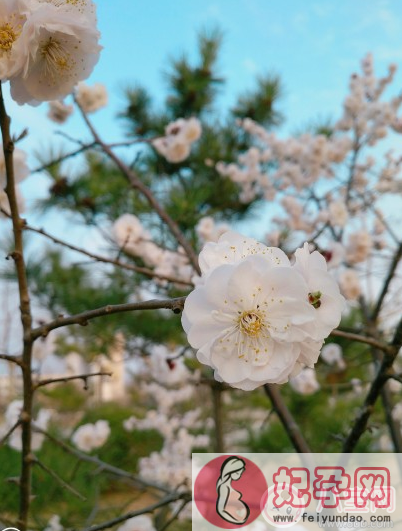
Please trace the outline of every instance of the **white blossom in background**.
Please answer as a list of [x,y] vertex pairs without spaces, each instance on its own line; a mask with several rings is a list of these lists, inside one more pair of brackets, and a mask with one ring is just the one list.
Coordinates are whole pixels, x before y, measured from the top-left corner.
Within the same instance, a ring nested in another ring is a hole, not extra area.
[[77,85],[75,97],[78,103],[82,109],[85,113],[91,113],[95,112],[100,109],[107,106],[108,102],[108,94],[106,88],[103,84],[97,83],[92,86],[89,86],[82,82]]
[[230,229],[229,224],[222,223],[217,225],[212,217],[208,216],[200,219],[196,227],[197,234],[202,242],[217,242],[222,234],[227,233]]
[[339,370],[343,370],[346,366],[345,362],[343,358],[343,353],[342,349],[340,345],[336,343],[329,343],[324,345],[321,352],[321,357],[327,364],[332,365],[336,365]]
[[129,253],[137,254],[140,241],[142,240],[145,234],[145,230],[137,216],[130,214],[123,214],[114,222],[113,229],[113,234],[116,241],[120,248]]
[[117,531],[156,531],[152,521],[151,517],[147,515],[140,515],[135,517],[128,519],[121,525],[117,529]]
[[109,423],[104,420],[99,420],[94,424],[86,424],[79,427],[74,433],[71,438],[72,441],[77,448],[85,452],[89,452],[104,445],[108,438],[111,432]]
[[319,390],[320,386],[316,378],[316,373],[314,369],[306,367],[294,378],[290,378],[289,383],[294,390],[300,394],[305,395],[309,395],[313,394]]
[[358,299],[361,293],[361,287],[359,278],[357,274],[354,270],[348,268],[341,273],[339,279],[339,284],[342,292],[346,299],[353,301]]
[[394,420],[401,423],[402,421],[402,403],[400,402],[393,407],[392,412],[392,416]]
[[352,378],[350,381],[353,391],[356,395],[360,395],[363,393],[364,389],[362,383],[362,381],[358,378]]
[[335,201],[328,204],[329,217],[329,221],[332,226],[337,227],[345,227],[349,217],[348,211],[346,206],[343,201]]
[[60,520],[60,516],[58,515],[53,515],[49,520],[47,526],[44,530],[45,531],[63,531],[64,527],[61,525]]
[[[0,428],[0,433],[3,435],[7,433],[18,421],[23,407],[23,400],[14,400],[9,404],[5,413],[5,422]],[[46,430],[52,414],[51,410],[41,409],[38,413],[36,418],[32,422],[32,426],[37,427],[42,430]],[[8,445],[15,450],[20,451],[22,450],[22,427],[18,426],[9,437],[7,441]],[[33,429],[32,436],[31,447],[33,451],[38,451],[42,447],[45,437],[42,433],[38,432]]]
[[325,259],[317,252],[310,254],[307,246],[297,252],[295,265],[291,266],[287,257],[281,250],[269,247],[236,233],[229,233],[222,236],[216,244],[208,243],[200,253],[199,262],[202,273],[201,281],[186,299],[182,319],[182,323],[190,344],[196,349],[199,361],[214,368],[216,379],[244,390],[251,390],[265,383],[283,383],[300,371],[304,365],[313,366],[317,360],[323,339],[339,324],[344,301],[333,278],[327,273]]
[[57,100],[49,102],[49,109],[47,115],[50,120],[56,123],[61,124],[65,123],[69,117],[73,112],[73,106],[66,104],[62,101]]
[[[27,157],[26,153],[18,148],[15,148],[13,153],[14,171],[14,177],[17,184],[21,182],[29,176],[30,171],[27,164]],[[0,188],[3,189],[6,185],[6,169],[4,155],[2,148],[0,151]]]
[[168,124],[165,129],[165,136],[156,139],[152,141],[152,144],[159,154],[166,158],[167,161],[173,163],[178,163],[184,161],[190,154],[192,144],[200,138],[202,132],[202,128],[198,119],[194,117],[187,119],[181,118]]
[[71,93],[75,85],[89,76],[98,60],[101,47],[98,43],[100,35],[96,27],[95,6],[91,0],[83,1],[61,1],[31,0],[25,2],[22,13],[26,18],[19,35],[12,47],[12,54],[15,58],[11,73],[8,77],[10,81],[12,98],[19,104],[29,103],[35,105],[43,101],[51,101],[60,99]]

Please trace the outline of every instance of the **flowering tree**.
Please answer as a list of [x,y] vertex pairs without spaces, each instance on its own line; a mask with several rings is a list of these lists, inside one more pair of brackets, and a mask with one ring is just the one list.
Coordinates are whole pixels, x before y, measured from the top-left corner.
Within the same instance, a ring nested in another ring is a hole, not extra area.
[[[122,113],[128,137],[119,143],[108,143],[93,125],[89,115],[108,103],[104,86],[83,84],[98,60],[100,50],[95,7],[91,0],[8,0],[0,6],[0,79],[10,83],[12,97],[22,105],[49,101],[49,119],[63,124],[75,108],[81,115],[91,140],[69,139],[76,147],[58,155],[42,155],[39,168],[29,171],[23,150],[13,147],[24,138],[12,136],[2,93],[0,99],[0,117],[4,155],[0,161],[0,209],[14,240],[8,252],[18,290],[22,332],[17,354],[0,353],[0,358],[17,367],[22,375],[22,397],[7,406],[0,441],[21,454],[16,483],[19,494],[18,516],[7,508],[0,521],[25,531],[38,516],[32,496],[40,491],[38,479],[43,473],[67,492],[86,503],[74,480],[47,462],[52,450],[40,453],[43,445],[64,451],[71,460],[124,481],[142,495],[140,506],[103,517],[96,500],[86,523],[72,523],[56,514],[49,519],[48,529],[61,530],[65,524],[98,530],[120,525],[120,530],[165,529],[180,517],[188,524],[190,456],[193,448],[229,449],[231,430],[221,415],[227,399],[246,410],[266,394],[295,451],[372,449],[371,441],[364,443],[371,416],[389,429],[395,451],[402,451],[399,410],[394,404],[395,381],[399,386],[398,355],[402,342],[398,281],[402,246],[391,210],[400,197],[400,156],[387,149],[387,134],[402,132],[399,110],[401,96],[384,100],[384,91],[393,80],[394,66],[385,78],[375,78],[371,55],[363,60],[362,73],[353,75],[341,118],[336,123],[284,140],[271,131],[282,120],[274,105],[280,92],[279,79],[269,76],[259,79],[255,92],[242,96],[224,121],[211,119],[216,88],[224,82],[215,68],[220,39],[218,32],[199,36],[199,63],[193,67],[185,57],[171,63],[170,90],[164,110],[156,111],[146,90],[138,86],[127,91],[127,107]],[[134,397],[117,426],[105,418],[74,419],[64,432],[52,424],[44,390],[77,381],[94,382],[117,373],[119,351],[136,359]],[[98,249],[84,249],[23,219],[18,183],[36,171],[46,172],[50,181],[49,194],[40,207],[74,214],[89,229],[95,226],[104,239]],[[149,451],[135,453],[135,462],[119,466],[95,454],[114,436],[116,429],[137,448],[143,431],[153,430]],[[304,415],[304,406],[318,407],[305,397],[322,392],[324,407],[334,410],[330,422],[342,419],[331,431],[337,446],[319,447],[314,415]],[[37,372],[38,351],[54,336],[60,353],[69,354],[70,373],[46,379]],[[263,243],[234,231],[233,225],[256,214],[267,201],[270,217]],[[55,246],[28,262],[23,235],[39,234]],[[249,422],[248,449],[285,451],[289,447],[281,435],[279,448],[257,440]],[[65,175],[65,160],[84,154],[86,158],[78,175]],[[87,266],[71,263],[75,255],[83,255],[102,276],[100,283],[90,277]],[[88,370],[86,363],[106,349],[110,355]],[[48,311],[45,321],[34,314],[33,301]],[[265,432],[271,440],[278,424],[271,423]],[[72,92],[73,106],[60,101]],[[56,246],[76,253],[63,257]],[[380,397],[384,411],[374,411]],[[212,419],[205,405],[212,402]]]

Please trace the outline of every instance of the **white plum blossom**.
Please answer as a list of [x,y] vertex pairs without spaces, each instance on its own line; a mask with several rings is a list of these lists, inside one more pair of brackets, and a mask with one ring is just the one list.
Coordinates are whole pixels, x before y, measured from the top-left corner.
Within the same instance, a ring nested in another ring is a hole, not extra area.
[[328,207],[329,213],[329,221],[333,226],[338,227],[344,227],[348,220],[349,214],[348,216],[348,211],[344,202],[342,201],[335,201],[330,203]]
[[359,278],[356,272],[352,269],[348,268],[343,271],[340,275],[339,282],[340,287],[342,292],[347,299],[352,301],[358,299],[361,293],[361,287]]
[[113,234],[120,248],[129,253],[136,254],[138,253],[138,246],[140,241],[144,238],[145,230],[137,216],[130,214],[123,214],[114,222],[113,229]]
[[109,423],[104,420],[99,420],[94,424],[86,424],[79,427],[73,434],[71,439],[77,448],[85,452],[89,452],[104,445],[108,438],[111,432]]
[[217,243],[207,243],[200,254],[199,261],[202,274],[201,281],[187,298],[182,317],[182,323],[190,344],[197,349],[197,356],[200,362],[213,367],[216,378],[240,389],[251,390],[265,383],[283,383],[299,372],[304,365],[313,366],[317,359],[323,340],[339,323],[344,302],[335,281],[327,272],[325,260],[318,252],[310,254],[306,246],[296,252],[296,263],[291,267],[287,257],[281,250],[267,247],[255,240],[231,232],[222,236]]
[[64,527],[61,525],[60,520],[60,516],[58,515],[54,515],[49,519],[47,527],[43,530],[46,531],[63,531]]
[[148,515],[140,515],[126,520],[122,525],[117,528],[117,531],[157,531],[153,525],[152,520]]
[[311,337],[319,342],[329,335],[329,333],[339,325],[342,312],[345,306],[345,301],[339,290],[338,284],[332,276],[327,272],[327,264],[325,258],[317,251],[310,253],[308,244],[306,242],[303,248],[297,249],[295,253],[295,261],[294,268],[302,274],[309,288],[309,300],[316,310],[314,323],[309,325]]
[[97,83],[92,86],[89,86],[82,82],[78,84],[75,97],[76,97],[76,100],[84,112],[88,113],[92,113],[104,107],[108,104],[108,96],[106,88],[103,84]]
[[343,358],[343,354],[341,346],[336,343],[327,343],[322,349],[321,353],[321,357],[327,364],[331,365],[335,365],[341,370],[345,369],[346,365]]
[[171,163],[178,163],[183,161],[189,156],[191,149],[191,145],[201,136],[202,128],[198,119],[193,117],[194,118],[186,119],[181,118],[168,124],[165,129],[165,136],[156,139],[152,141],[152,144],[157,151]]
[[96,27],[95,7],[92,1],[47,1],[34,0],[26,3],[26,7],[23,13],[26,17],[21,33],[12,49],[18,57],[16,73],[10,79],[12,98],[20,104],[29,103],[35,105],[43,101],[50,101],[60,99],[71,93],[75,85],[89,76],[98,60],[101,48],[98,43],[100,35]]
[[313,394],[321,388],[316,378],[316,373],[314,369],[306,367],[295,377],[290,379],[289,382],[291,386],[294,390],[300,394],[305,395],[309,395]]
[[2,0],[0,4],[0,80],[3,81],[9,79],[19,70],[21,58],[18,52],[16,52],[16,46],[22,32],[26,19],[26,15],[24,14],[25,0]]
[[59,124],[65,123],[68,118],[73,112],[73,106],[66,104],[62,101],[57,100],[49,102],[49,109],[47,115],[49,119]]

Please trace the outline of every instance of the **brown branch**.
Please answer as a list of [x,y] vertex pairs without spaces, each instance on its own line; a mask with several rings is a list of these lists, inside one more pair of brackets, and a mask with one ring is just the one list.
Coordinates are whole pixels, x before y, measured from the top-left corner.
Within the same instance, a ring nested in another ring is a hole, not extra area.
[[171,518],[166,521],[158,531],[165,531],[173,522],[177,520],[178,517],[183,510],[189,502],[190,500],[185,499],[180,506],[174,513],[171,517]]
[[392,261],[386,278],[382,289],[380,294],[376,305],[373,311],[371,318],[372,321],[375,322],[380,312],[385,298],[388,292],[389,287],[394,277],[397,267],[399,263],[402,258],[402,243],[400,243],[396,251]]
[[21,365],[23,378],[23,405],[21,417],[22,429],[22,442],[20,488],[20,500],[18,526],[21,531],[26,531],[28,522],[31,496],[31,475],[32,463],[28,457],[31,452],[31,439],[32,433],[31,429],[32,407],[32,371],[31,367],[32,355],[32,340],[31,336],[32,322],[31,309],[24,255],[23,238],[23,223],[19,215],[13,159],[14,144],[10,132],[10,118],[7,114],[4,101],[1,84],[0,85],[0,122],[7,179],[7,184],[5,189],[9,203],[14,235],[14,250],[11,254],[15,264],[18,282],[21,320],[23,329],[23,365]]
[[123,478],[132,482],[138,486],[156,489],[166,494],[171,492],[170,489],[165,486],[149,481],[143,479],[129,472],[107,463],[92,455],[89,455],[73,447],[58,439],[49,433],[34,425],[34,430],[42,434],[51,441],[58,446],[64,451],[72,455],[81,461],[87,462],[95,465],[102,470],[119,477]]
[[36,228],[25,224],[24,229],[41,235],[49,239],[53,242],[74,251],[89,257],[90,258],[99,262],[108,263],[115,265],[124,269],[133,271],[144,275],[150,278],[156,278],[170,282],[191,286],[194,285],[190,282],[185,281],[172,277],[155,273],[153,270],[147,268],[121,262],[118,258],[114,259],[101,256],[69,243],[49,234],[43,229]]
[[276,384],[265,384],[264,388],[266,395],[270,398],[273,407],[284,427],[296,451],[300,453],[312,453],[302,434],[300,429],[284,402],[280,393],[279,388]]
[[138,177],[135,172],[126,165],[113,151],[108,145],[103,142],[86,114],[76,100],[75,101],[83,118],[93,137],[96,144],[100,146],[102,150],[116,165],[121,171],[130,183],[132,188],[137,190],[145,197],[149,204],[155,211],[161,220],[166,224],[177,241],[183,248],[197,273],[202,274],[198,263],[198,259],[193,249],[177,224],[163,208],[151,191]]
[[176,299],[161,300],[155,299],[150,301],[131,303],[116,305],[110,305],[67,317],[61,316],[52,321],[32,330],[31,337],[34,340],[41,336],[46,337],[50,331],[59,328],[76,324],[82,326],[86,326],[90,320],[100,317],[110,315],[117,313],[136,311],[141,310],[164,309],[169,309],[176,313],[180,313],[184,307],[185,297],[174,298]]
[[370,337],[362,336],[359,334],[352,333],[339,330],[333,330],[330,335],[336,337],[340,337],[367,344],[372,346],[384,352],[391,352],[392,348],[388,345],[382,342]]
[[175,501],[180,500],[191,501],[191,494],[186,492],[184,493],[174,493],[167,496],[163,498],[159,501],[142,509],[130,512],[98,525],[92,526],[81,531],[101,531],[107,529],[116,525],[129,519],[143,514],[150,513],[157,509]]
[[83,501],[87,501],[87,498],[80,493],[74,488],[65,481],[56,473],[51,469],[45,465],[35,457],[33,460],[33,463],[38,466],[51,476],[54,479],[64,488],[73,494],[78,498]]
[[112,376],[112,373],[108,372],[98,372],[92,373],[85,374],[66,377],[55,378],[51,379],[41,380],[37,382],[32,386],[34,391],[40,387],[60,382],[64,383],[68,381],[79,380],[83,380],[84,384],[84,390],[88,390],[87,383],[87,379],[92,377],[99,376]]
[[21,368],[22,364],[22,358],[19,356],[13,356],[4,354],[0,354],[0,359],[3,360],[14,363],[20,366]]
[[8,431],[0,440],[0,447],[1,447],[15,430],[20,426],[21,422],[20,418]]

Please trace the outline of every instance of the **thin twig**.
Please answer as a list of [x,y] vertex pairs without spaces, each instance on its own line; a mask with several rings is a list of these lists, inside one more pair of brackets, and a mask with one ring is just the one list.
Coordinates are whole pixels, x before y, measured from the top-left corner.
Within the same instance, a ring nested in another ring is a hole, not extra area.
[[374,338],[363,336],[356,334],[339,330],[333,330],[330,335],[336,337],[340,337],[367,344],[372,346],[384,352],[391,352],[391,347],[383,342],[379,341]]
[[73,494],[81,500],[86,502],[87,498],[80,493],[74,488],[65,481],[55,472],[51,469],[45,465],[38,459],[35,457],[33,461],[33,463],[40,467],[42,469],[47,473],[54,479],[64,488]]
[[138,177],[136,173],[123,162],[106,143],[104,143],[97,132],[86,114],[76,100],[75,101],[83,118],[93,137],[95,142],[99,145],[105,154],[113,161],[130,183],[132,188],[138,190],[147,200],[149,204],[155,211],[161,220],[167,225],[179,244],[182,246],[195,270],[198,274],[202,274],[198,263],[198,259],[193,249],[177,224],[163,208],[151,191]]
[[0,354],[0,359],[3,360],[14,363],[20,366],[22,366],[22,358],[19,356],[13,356],[4,354]]
[[283,400],[277,385],[273,384],[265,384],[264,387],[265,392],[271,401],[274,409],[281,421],[296,451],[300,453],[312,453],[302,434],[300,429]]
[[183,500],[182,504],[180,506],[174,513],[171,517],[171,518],[166,521],[161,528],[158,529],[158,531],[164,531],[175,521],[186,506],[189,502],[189,500]]
[[150,513],[157,509],[175,501],[180,500],[191,500],[191,495],[188,493],[173,493],[163,498],[159,501],[142,509],[134,511],[129,512],[123,515],[98,525],[92,526],[81,531],[101,531],[107,529],[116,525],[129,519],[143,514]]
[[90,320],[100,317],[110,315],[117,313],[136,311],[141,310],[164,309],[169,309],[178,314],[182,311],[186,297],[173,298],[175,299],[161,300],[155,299],[150,301],[131,303],[116,305],[110,305],[96,309],[87,311],[67,317],[61,316],[43,325],[32,330],[31,336],[33,340],[41,336],[46,337],[50,331],[59,328],[76,324],[82,326],[86,326]]
[[87,144],[81,145],[80,148],[62,155],[55,159],[38,167],[37,167],[30,171],[31,174],[37,173],[41,172],[70,158],[72,158],[90,149],[93,149],[96,145],[95,141]]
[[122,262],[118,258],[114,259],[102,256],[88,251],[58,238],[50,234],[43,229],[36,228],[25,224],[24,229],[41,235],[55,243],[63,246],[69,249],[89,257],[90,258],[99,262],[108,263],[115,265],[124,269],[133,271],[144,275],[150,278],[155,278],[168,281],[169,282],[178,283],[191,286],[194,285],[190,282],[184,281],[177,278],[158,274],[150,269]]
[[81,461],[87,462],[96,465],[101,470],[105,471],[118,477],[124,478],[126,480],[132,481],[135,485],[143,487],[156,489],[167,494],[171,492],[171,490],[164,486],[141,478],[127,471],[106,463],[95,456],[89,455],[65,443],[44,430],[34,425],[34,430],[42,434],[56,445],[58,446],[64,451],[74,456]]
[[21,422],[20,418],[8,431],[0,440],[0,447],[1,447],[15,430],[20,426]]
[[84,384],[84,389],[87,390],[87,379],[92,377],[99,376],[112,376],[112,373],[108,372],[97,372],[95,373],[91,373],[73,376],[45,379],[47,380],[41,380],[37,382],[33,385],[33,391],[40,387],[60,382],[64,383],[68,381],[77,380],[83,380]]
[[402,258],[402,243],[400,243],[396,251],[392,261],[386,278],[377,302],[372,314],[371,319],[374,322],[377,318],[380,312],[385,298],[388,292],[389,287],[394,277],[397,267],[399,263]]

